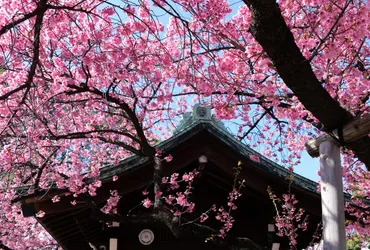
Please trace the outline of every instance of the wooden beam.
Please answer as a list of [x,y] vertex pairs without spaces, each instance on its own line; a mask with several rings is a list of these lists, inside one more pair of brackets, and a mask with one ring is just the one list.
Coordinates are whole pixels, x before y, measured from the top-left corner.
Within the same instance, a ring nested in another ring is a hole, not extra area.
[[342,172],[340,160],[340,149],[338,145],[330,139],[321,143],[319,147],[320,151],[321,195],[323,229],[324,243],[324,250],[345,250],[346,248],[345,221],[344,202]]
[[321,143],[327,140],[332,137],[341,142],[346,143],[350,143],[358,140],[363,137],[367,136],[370,132],[370,113],[360,118],[355,119],[343,127],[342,131],[337,129],[328,134],[323,135],[315,139],[307,141],[305,145],[308,152],[310,156],[315,157],[319,157],[319,147]]

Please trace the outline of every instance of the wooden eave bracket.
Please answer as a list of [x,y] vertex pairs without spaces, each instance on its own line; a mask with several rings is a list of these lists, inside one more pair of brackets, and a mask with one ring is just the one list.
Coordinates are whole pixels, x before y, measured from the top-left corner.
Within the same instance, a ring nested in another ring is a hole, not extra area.
[[314,139],[309,140],[305,144],[306,149],[308,153],[311,157],[319,157],[319,146],[323,141],[331,140],[335,141],[339,144],[343,144],[353,142],[365,136],[367,136],[370,132],[370,113],[361,117],[357,118],[352,121],[344,126],[342,130],[337,129],[332,131],[330,134],[326,134]]

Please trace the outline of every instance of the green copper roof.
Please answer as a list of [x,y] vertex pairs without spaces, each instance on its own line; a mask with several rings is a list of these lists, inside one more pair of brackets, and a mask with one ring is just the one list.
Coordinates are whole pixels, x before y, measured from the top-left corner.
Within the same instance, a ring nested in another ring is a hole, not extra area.
[[188,127],[195,123],[200,122],[206,122],[218,127],[226,132],[228,131],[222,121],[218,120],[215,116],[211,114],[211,110],[209,107],[203,106],[200,104],[195,104],[193,108],[193,112],[186,112],[183,114],[183,118],[180,122],[180,123],[174,132],[174,136],[175,135],[186,129]]

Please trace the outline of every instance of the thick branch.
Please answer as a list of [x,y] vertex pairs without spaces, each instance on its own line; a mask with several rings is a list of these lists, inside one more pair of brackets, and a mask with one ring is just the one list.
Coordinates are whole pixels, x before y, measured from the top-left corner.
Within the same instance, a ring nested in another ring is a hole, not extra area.
[[24,17],[17,20],[4,26],[0,31],[0,36],[7,32],[8,30],[25,21],[35,16],[36,18],[34,28],[33,50],[33,54],[32,61],[28,74],[26,82],[18,87],[8,92],[1,96],[0,95],[0,100],[5,100],[13,94],[26,89],[21,102],[22,103],[27,95],[30,89],[33,78],[36,72],[36,68],[39,61],[40,43],[40,37],[44,14],[47,9],[46,4],[47,0],[41,0],[37,8],[32,12],[24,15]]
[[135,137],[129,133],[124,132],[111,129],[96,129],[98,130],[85,131],[70,133],[62,135],[54,135],[50,138],[53,139],[57,140],[62,139],[71,139],[84,138],[88,138],[88,136],[86,135],[105,133],[118,134],[129,138],[138,143],[140,143],[140,141]]
[[74,89],[65,93],[68,95],[72,95],[86,92],[94,94],[99,96],[107,101],[115,104],[119,106],[127,115],[134,127],[137,135],[140,141],[141,150],[143,155],[150,157],[154,155],[154,149],[149,144],[145,135],[141,124],[134,111],[130,108],[128,104],[118,98],[110,96],[109,93],[105,93],[95,88],[88,88],[87,86],[81,87],[74,85],[68,85],[69,88]]
[[24,90],[22,89],[26,89],[29,85],[30,84],[23,84],[14,89],[8,92],[1,96],[0,95],[0,100],[5,100],[12,95],[18,92]]
[[40,8],[36,8],[35,10],[31,12],[24,15],[23,17],[16,20],[8,24],[3,26],[0,30],[0,36],[1,36],[11,29],[15,27],[19,24],[35,16],[41,12],[41,10]]
[[[155,194],[160,193],[162,192],[161,188],[163,172],[163,168],[161,160],[159,157],[155,156],[154,159],[154,170],[153,174],[154,192]],[[155,195],[154,207],[155,211],[157,209],[161,209],[161,208],[163,205],[163,203],[158,195]]]
[[[304,58],[282,16],[278,5],[275,0],[256,0],[251,1],[250,8],[252,15],[251,33],[260,44],[273,62],[280,76],[307,109],[324,124],[326,129],[330,131],[348,122],[352,119],[351,115],[340,106],[338,102],[334,100],[324,88],[314,74],[308,60]],[[326,106],[326,109],[321,108]]]
[[9,250],[13,250],[4,245],[0,242],[0,249]]
[[[292,34],[286,24],[282,16],[278,5],[275,0],[245,0],[244,2],[248,5],[252,13],[252,22],[250,28],[251,33],[263,48],[274,64],[279,74],[286,84],[294,93],[305,107],[309,111],[324,125],[324,130],[328,132],[342,127],[353,119],[352,115],[340,106],[341,105],[328,94],[314,74],[308,59],[304,58],[297,45]],[[366,136],[354,142],[348,144],[347,147],[352,150],[361,161],[370,169],[370,155],[366,149],[370,148],[370,138]]]

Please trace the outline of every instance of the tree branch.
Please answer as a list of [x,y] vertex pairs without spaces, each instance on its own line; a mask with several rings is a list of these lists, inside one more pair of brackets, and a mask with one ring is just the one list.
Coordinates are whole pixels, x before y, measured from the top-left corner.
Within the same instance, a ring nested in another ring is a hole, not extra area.
[[[338,102],[331,97],[321,84],[314,74],[309,61],[303,56],[296,44],[293,36],[286,24],[282,16],[278,5],[275,0],[245,0],[252,13],[252,20],[250,28],[250,32],[263,48],[274,64],[279,74],[286,84],[293,92],[304,106],[309,111],[324,125],[324,131],[329,132],[335,129],[342,127],[354,118],[349,112],[342,108]],[[370,137],[364,137],[356,141],[347,145],[364,164],[370,169]]]

